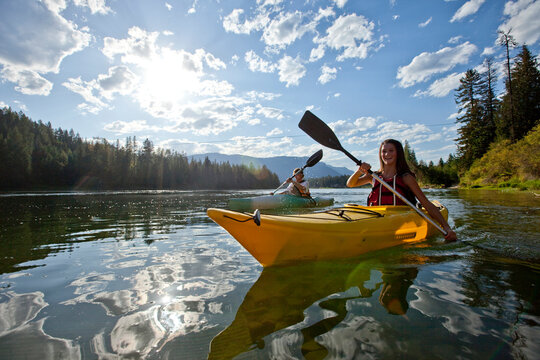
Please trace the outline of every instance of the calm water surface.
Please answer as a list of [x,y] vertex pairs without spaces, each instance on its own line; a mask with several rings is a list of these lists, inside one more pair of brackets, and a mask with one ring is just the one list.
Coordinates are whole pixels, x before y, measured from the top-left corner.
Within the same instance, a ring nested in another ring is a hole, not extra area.
[[[507,193],[492,191],[430,190],[427,197],[441,201],[449,208],[451,225],[456,229],[461,242],[446,245],[439,235],[423,243],[384,250],[352,259],[264,269],[224,230],[212,222],[204,212],[209,207],[225,207],[227,199],[268,193],[262,190],[246,192],[127,192],[0,194],[0,359],[208,359],[389,359],[400,358],[423,359],[540,359],[540,197],[530,193]],[[365,203],[366,189],[340,189],[313,191],[318,194],[334,197],[338,206],[348,202]]]

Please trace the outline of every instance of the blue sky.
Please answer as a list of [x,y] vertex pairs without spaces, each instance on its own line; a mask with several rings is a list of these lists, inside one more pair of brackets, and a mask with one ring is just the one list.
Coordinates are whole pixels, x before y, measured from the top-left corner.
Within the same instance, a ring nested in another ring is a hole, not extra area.
[[[493,58],[503,79],[504,50],[497,44],[498,30],[510,30],[515,39],[537,55],[540,47],[540,1],[466,0],[309,0],[305,1],[173,0],[3,0],[0,6],[0,106],[22,111],[35,121],[51,122],[54,128],[72,129],[88,140],[97,137],[124,143],[127,136],[151,139],[156,147],[169,148],[189,154],[216,152],[264,157],[281,155],[309,156],[321,147],[296,127],[304,111],[310,109],[334,129],[343,146],[357,157],[376,165],[378,143],[389,137],[409,141],[419,159],[435,162],[455,152],[456,135],[454,90],[466,69],[479,68],[487,55]],[[325,149],[324,161],[332,165],[355,167],[341,152]]]

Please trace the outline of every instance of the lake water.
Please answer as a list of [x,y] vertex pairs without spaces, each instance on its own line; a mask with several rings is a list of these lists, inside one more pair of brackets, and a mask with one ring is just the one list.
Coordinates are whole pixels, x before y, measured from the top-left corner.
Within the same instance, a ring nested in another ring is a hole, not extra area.
[[[400,359],[540,359],[540,195],[476,190],[427,190],[427,196],[448,206],[451,224],[462,241],[446,244],[440,235],[421,243],[379,251],[348,260],[309,263],[264,269],[225,231],[205,216],[207,207],[225,207],[228,198],[261,195],[269,190],[216,192],[203,191],[1,194],[0,206],[0,359],[235,359]],[[314,194],[334,197],[337,206],[350,202],[364,203],[368,189],[314,190]]]

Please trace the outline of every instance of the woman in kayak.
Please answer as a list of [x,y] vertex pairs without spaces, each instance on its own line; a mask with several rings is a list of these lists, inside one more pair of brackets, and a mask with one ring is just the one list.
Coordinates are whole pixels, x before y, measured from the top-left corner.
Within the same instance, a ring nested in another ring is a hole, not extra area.
[[[450,227],[439,211],[427,198],[419,186],[413,173],[410,169],[406,161],[402,144],[398,141],[393,139],[387,139],[381,143],[379,151],[380,170],[375,173],[413,204],[418,200],[427,211],[430,216],[439,222],[447,233],[445,239],[449,241],[453,241],[457,240],[457,235]],[[351,175],[347,181],[347,187],[356,187],[364,185],[368,183],[372,183],[372,190],[368,197],[368,206],[387,205],[407,205],[402,200],[384,186],[373,179],[372,175],[368,173],[371,167],[369,163],[362,163],[354,174]]]
[[303,171],[299,168],[294,168],[293,175],[286,180],[289,185],[286,190],[280,194],[287,194],[304,197],[310,197],[309,186],[308,181],[304,177]]

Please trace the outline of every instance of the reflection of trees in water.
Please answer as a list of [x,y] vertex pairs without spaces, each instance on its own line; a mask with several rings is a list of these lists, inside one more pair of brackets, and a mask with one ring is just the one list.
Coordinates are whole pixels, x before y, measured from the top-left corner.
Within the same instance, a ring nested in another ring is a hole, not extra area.
[[[529,263],[516,261],[512,262],[500,258],[501,262],[490,262],[482,261],[472,258],[461,273],[463,283],[461,284],[463,293],[466,297],[464,303],[472,307],[489,309],[493,316],[506,323],[505,327],[509,327],[512,339],[512,353],[515,358],[535,358],[540,352],[540,344],[536,340],[540,335],[537,322],[532,316],[540,317],[540,298],[537,286],[540,282],[540,272],[538,266],[531,268]],[[516,266],[523,268],[523,272],[515,272]],[[516,308],[519,312],[508,312],[508,308]],[[476,252],[485,251],[480,249]]]
[[18,265],[29,261],[43,259],[54,253],[73,250],[76,243],[97,241],[108,239],[119,241],[130,241],[141,238],[148,244],[168,234],[174,233],[188,225],[200,223],[208,224],[212,221],[204,214],[207,205],[214,204],[219,201],[220,196],[203,192],[177,193],[161,195],[152,194],[84,195],[1,197],[0,202],[0,217],[2,221],[2,228],[0,232],[0,253],[4,255],[4,260],[0,265],[0,273],[19,271],[23,269]]

